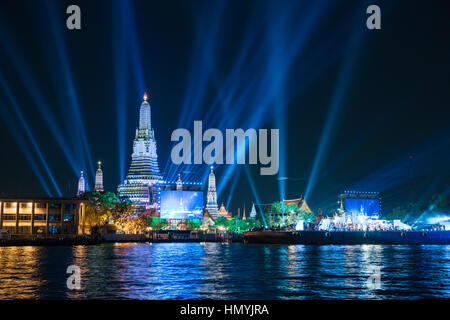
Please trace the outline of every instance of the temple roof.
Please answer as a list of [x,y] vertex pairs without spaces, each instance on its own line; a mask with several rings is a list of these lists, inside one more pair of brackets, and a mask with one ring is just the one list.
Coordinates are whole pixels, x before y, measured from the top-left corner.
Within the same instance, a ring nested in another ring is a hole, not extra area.
[[282,201],[287,205],[291,205],[292,204],[297,205],[300,209],[301,211],[312,212],[305,200],[301,197],[297,199],[287,199]]

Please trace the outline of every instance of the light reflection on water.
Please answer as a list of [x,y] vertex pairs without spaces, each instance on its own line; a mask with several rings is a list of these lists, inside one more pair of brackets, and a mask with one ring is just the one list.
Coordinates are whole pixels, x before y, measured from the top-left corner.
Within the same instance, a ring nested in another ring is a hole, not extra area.
[[[157,244],[109,244],[93,246],[17,247],[0,247],[0,299],[362,299],[391,299],[450,298],[450,246],[380,246],[372,245],[350,246],[274,246],[210,243],[161,243]],[[73,263],[81,268],[81,290],[69,290],[66,286],[66,268]],[[368,289],[366,283],[372,265],[381,267],[381,290]]]

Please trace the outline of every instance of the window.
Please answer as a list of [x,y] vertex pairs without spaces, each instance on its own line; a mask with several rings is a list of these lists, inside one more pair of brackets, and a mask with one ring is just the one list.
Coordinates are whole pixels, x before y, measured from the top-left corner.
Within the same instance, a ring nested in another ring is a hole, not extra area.
[[67,210],[73,210],[75,207],[76,206],[72,203],[68,203],[70,204],[64,204],[64,209]]
[[19,226],[18,231],[18,233],[23,234],[30,234],[31,232],[31,226]]
[[4,213],[3,218],[6,222],[6,220],[12,221],[10,220],[16,220],[16,215],[14,214],[5,214]]
[[45,221],[46,219],[46,215],[44,214],[35,214],[34,219],[37,221]]
[[49,221],[60,221],[61,217],[59,214],[50,214],[49,217]]
[[74,215],[72,214],[64,214],[64,221],[74,221]]
[[20,208],[27,208],[28,206],[28,204],[26,203],[20,203]]
[[19,216],[19,220],[31,220],[31,214],[20,214]]
[[59,209],[61,208],[61,204],[59,203],[51,203],[50,206],[50,208],[55,209]]
[[49,233],[54,234],[58,233],[58,227],[56,226],[49,226]]
[[46,204],[44,203],[35,203],[35,208],[41,209],[45,209],[46,208]]
[[15,203],[11,202],[6,202],[5,204],[5,208],[14,208],[15,207]]

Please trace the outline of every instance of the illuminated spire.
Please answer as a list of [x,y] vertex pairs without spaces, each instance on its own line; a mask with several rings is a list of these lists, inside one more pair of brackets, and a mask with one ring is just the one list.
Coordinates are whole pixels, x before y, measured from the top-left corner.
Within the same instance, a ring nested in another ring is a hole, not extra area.
[[144,93],[143,99],[145,100],[141,103],[140,111],[139,126],[139,130],[144,137],[148,137],[150,135],[151,127],[151,113],[150,106],[147,100],[148,98],[147,93]]
[[217,201],[216,182],[215,175],[213,171],[213,166],[211,166],[211,171],[209,175],[208,183],[207,200],[207,209],[212,218],[215,219],[217,218],[219,209],[218,208]]
[[84,192],[85,194],[85,180],[83,175],[83,171],[81,171],[81,175],[78,181],[78,190],[77,195],[79,196],[83,194]]
[[245,205],[244,203],[244,207],[242,220],[246,220],[246,213],[245,209]]
[[176,185],[176,190],[179,191],[183,189],[183,185],[181,179],[180,174],[178,174],[178,179]]
[[255,207],[255,205],[253,202],[252,207],[250,214],[250,218],[256,218],[257,214]]
[[96,172],[95,185],[95,191],[99,191],[102,192],[104,191],[103,184],[103,173],[101,167],[101,161],[98,161],[98,168]]
[[158,206],[158,197],[159,193],[158,189],[162,179],[158,164],[157,146],[154,131],[151,125],[151,108],[148,99],[147,93],[145,93],[140,106],[138,124],[133,143],[133,151],[131,155],[131,163],[125,180],[118,188],[119,195],[128,198],[137,207],[144,208],[149,205]]

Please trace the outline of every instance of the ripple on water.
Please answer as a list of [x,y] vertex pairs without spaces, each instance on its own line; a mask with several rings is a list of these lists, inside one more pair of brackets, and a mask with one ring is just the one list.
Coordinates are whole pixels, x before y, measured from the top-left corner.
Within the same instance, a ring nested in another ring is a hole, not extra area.
[[[208,243],[162,243],[158,244],[107,244],[94,246],[28,247],[0,247],[0,299],[393,299],[450,298],[450,246],[306,246],[302,245],[278,246]],[[71,263],[81,267],[81,290],[69,290],[66,286],[66,269]],[[368,289],[367,282],[373,266],[381,268],[381,289]]]

